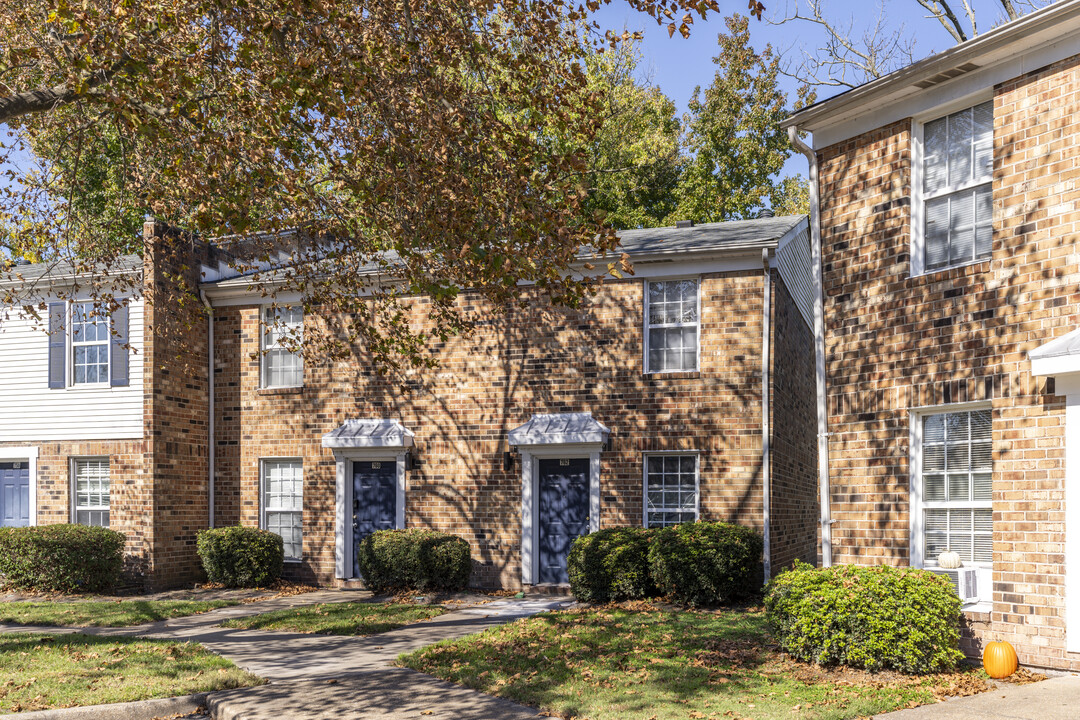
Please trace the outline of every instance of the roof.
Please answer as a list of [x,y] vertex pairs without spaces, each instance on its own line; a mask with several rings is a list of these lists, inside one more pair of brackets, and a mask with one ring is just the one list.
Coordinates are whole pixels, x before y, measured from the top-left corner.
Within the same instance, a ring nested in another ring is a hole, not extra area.
[[322,437],[322,447],[336,449],[347,448],[380,448],[387,447],[404,448],[413,446],[414,433],[395,420],[385,419],[350,419]]
[[0,271],[0,286],[28,285],[39,281],[53,282],[73,280],[78,276],[95,275],[113,276],[141,272],[143,268],[143,258],[138,255],[120,255],[115,262],[107,266],[97,266],[97,268],[84,268],[76,274],[74,264],[67,261],[61,261],[50,263],[38,263],[27,265],[17,265]]
[[610,436],[610,430],[593,418],[591,412],[581,413],[534,414],[528,422],[510,431],[508,435],[509,444],[514,446],[525,445],[538,445],[602,443]]
[[1071,332],[1049,341],[1028,353],[1032,366],[1032,374],[1036,376],[1046,376],[1070,373],[1080,371],[1080,329],[1076,329]]

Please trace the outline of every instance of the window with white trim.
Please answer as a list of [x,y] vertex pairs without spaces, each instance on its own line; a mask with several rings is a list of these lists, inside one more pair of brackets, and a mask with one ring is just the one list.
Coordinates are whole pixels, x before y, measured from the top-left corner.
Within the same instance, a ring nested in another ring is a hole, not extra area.
[[110,478],[108,458],[90,458],[88,459],[74,459],[73,468],[74,521],[79,524],[109,528]]
[[284,556],[286,560],[297,561],[302,560],[302,536],[303,480],[302,461],[298,459],[274,460],[262,460],[262,527],[282,537],[284,546]]
[[699,327],[700,326],[699,279],[682,279],[680,280],[646,281],[646,372],[653,373],[684,371],[696,371],[698,367]]
[[960,265],[990,257],[992,248],[993,101],[988,101],[925,123],[922,128],[921,191],[923,270],[928,271]]
[[263,388],[300,387],[303,383],[303,359],[300,352],[286,347],[282,341],[286,336],[299,341],[303,331],[303,310],[299,307],[266,307],[263,311],[263,331],[262,335],[263,349],[261,375]]
[[661,527],[696,521],[699,513],[698,470],[698,456],[693,454],[649,455],[645,458],[646,467],[644,492],[646,501],[645,527]]
[[72,302],[71,307],[71,334],[72,372],[71,381],[73,385],[90,384],[103,384],[109,381],[110,332],[108,312],[95,307],[94,302]]

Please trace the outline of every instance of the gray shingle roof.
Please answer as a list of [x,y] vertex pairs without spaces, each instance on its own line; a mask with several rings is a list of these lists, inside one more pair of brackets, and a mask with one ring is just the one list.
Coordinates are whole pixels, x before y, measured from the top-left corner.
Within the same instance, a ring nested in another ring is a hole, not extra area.
[[631,256],[659,253],[688,253],[715,250],[755,249],[776,247],[780,240],[799,224],[806,221],[806,215],[791,215],[767,218],[702,224],[687,228],[667,227],[618,231],[620,243],[619,249]]
[[[46,282],[66,281],[75,277],[75,266],[66,260],[53,263],[41,263],[11,267],[0,270],[0,285],[19,285],[30,284],[41,281]],[[102,268],[109,277],[142,271],[143,267],[143,258],[138,255],[123,255],[106,268]],[[101,270],[80,268],[80,276],[98,274]]]

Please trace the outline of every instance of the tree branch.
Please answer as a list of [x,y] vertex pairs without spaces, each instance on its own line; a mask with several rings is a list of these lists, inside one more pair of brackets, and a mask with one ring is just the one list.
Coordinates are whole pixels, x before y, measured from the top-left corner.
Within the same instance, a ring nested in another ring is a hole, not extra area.
[[931,13],[931,16],[938,20],[941,24],[951,35],[957,43],[966,41],[968,38],[964,28],[946,0],[917,0],[917,2]]

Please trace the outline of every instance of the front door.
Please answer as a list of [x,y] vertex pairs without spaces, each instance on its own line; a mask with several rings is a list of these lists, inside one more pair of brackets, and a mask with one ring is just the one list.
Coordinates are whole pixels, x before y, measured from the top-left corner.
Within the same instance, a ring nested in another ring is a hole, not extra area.
[[354,490],[353,535],[355,545],[354,550],[354,576],[359,578],[358,553],[359,543],[369,535],[379,530],[394,529],[396,525],[397,509],[397,461],[373,461],[361,462],[357,461],[353,463],[354,481]]
[[569,582],[567,570],[567,557],[573,540],[589,531],[589,484],[590,462],[587,458],[570,459],[539,459],[539,507],[538,511],[539,549],[539,583],[565,584]]
[[24,527],[29,525],[30,517],[30,485],[29,466],[27,462],[2,462],[0,466],[0,526],[9,527]]

